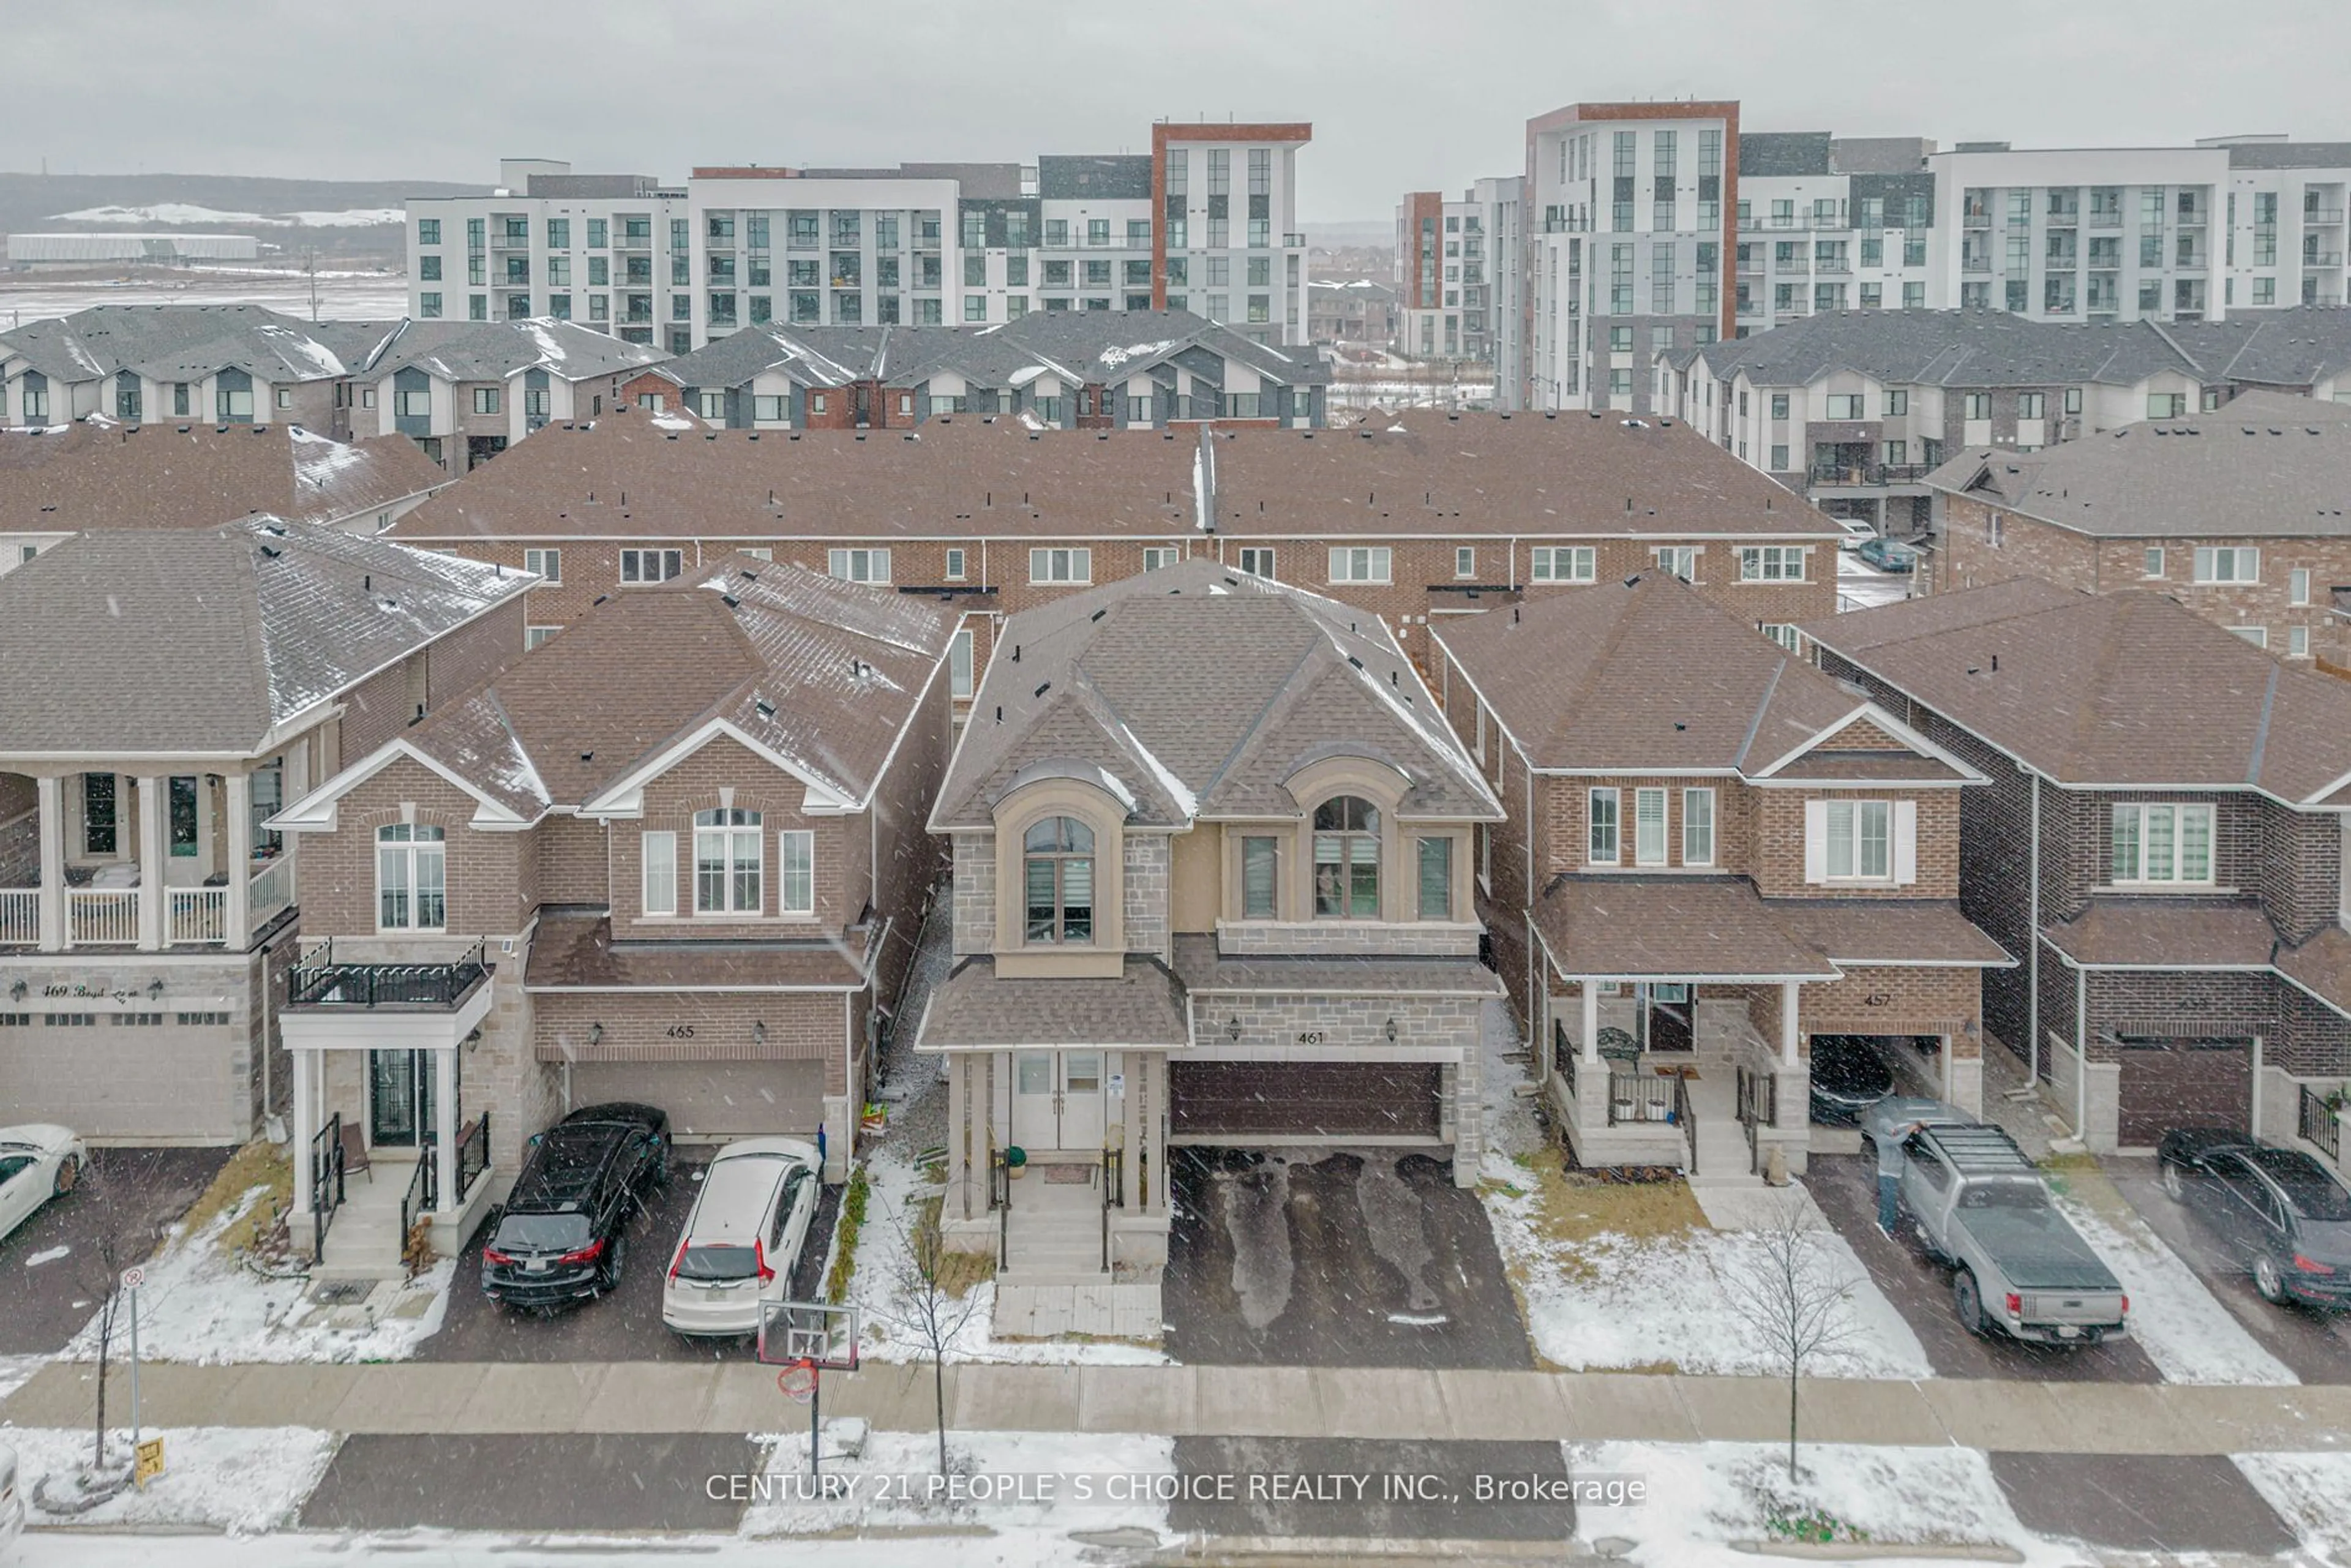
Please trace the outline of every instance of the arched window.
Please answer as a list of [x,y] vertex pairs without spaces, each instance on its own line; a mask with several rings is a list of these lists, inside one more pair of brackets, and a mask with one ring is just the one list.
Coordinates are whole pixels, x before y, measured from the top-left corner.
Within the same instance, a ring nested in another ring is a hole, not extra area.
[[1313,818],[1314,903],[1317,917],[1376,919],[1379,915],[1380,822],[1377,808],[1361,798],[1340,795],[1316,807]]
[[1051,817],[1034,823],[1024,835],[1024,876],[1027,941],[1044,943],[1092,943],[1094,935],[1093,877],[1094,833],[1082,822],[1069,817]]
[[734,913],[758,915],[763,912],[761,812],[726,807],[695,813],[695,914],[702,915]]
[[442,827],[414,824],[389,824],[378,829],[379,928],[384,930],[441,930],[445,925],[445,838]]

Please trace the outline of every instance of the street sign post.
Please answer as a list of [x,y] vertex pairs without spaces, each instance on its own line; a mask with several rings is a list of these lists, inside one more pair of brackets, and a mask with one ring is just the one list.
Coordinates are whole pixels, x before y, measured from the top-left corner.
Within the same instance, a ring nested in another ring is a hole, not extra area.
[[[134,1484],[142,1490],[150,1475],[145,1456],[145,1446],[141,1443],[139,1373],[138,1302],[139,1291],[146,1280],[143,1267],[134,1265],[122,1270],[120,1282],[127,1294],[130,1315],[131,1388],[133,1447],[135,1458]],[[153,1473],[160,1474],[162,1469],[162,1445],[159,1439],[154,1446],[155,1458]]]

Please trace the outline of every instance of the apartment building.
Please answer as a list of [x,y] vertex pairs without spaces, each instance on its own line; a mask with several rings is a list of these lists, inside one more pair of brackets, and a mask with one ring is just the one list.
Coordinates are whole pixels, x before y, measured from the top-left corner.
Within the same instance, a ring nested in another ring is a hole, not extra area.
[[[281,1023],[293,1064],[296,1146],[335,1116],[389,1160],[434,1158],[453,1250],[518,1168],[527,1139],[573,1107],[618,1100],[661,1105],[682,1140],[783,1134],[822,1140],[830,1181],[845,1179],[879,1038],[911,960],[928,888],[944,864],[925,828],[952,734],[942,672],[956,610],[737,554],[665,583],[632,588],[594,607],[557,644],[475,684],[436,711],[345,762],[271,821],[302,846],[307,949]],[[487,1125],[486,1157],[460,1171],[467,1128]],[[298,1161],[296,1209],[308,1217],[314,1195]]]
[[110,421],[79,423],[62,430],[0,431],[0,575],[77,534],[93,530],[206,528],[258,514],[319,527],[369,533],[379,531],[451,482],[412,442],[381,436],[340,443],[297,425],[117,424]]
[[570,320],[549,317],[479,322],[406,321],[356,377],[354,423],[366,434],[405,436],[451,477],[461,476],[550,423],[593,419],[622,405],[622,387],[644,368],[668,357],[661,349],[621,340]]
[[276,1034],[299,931],[296,847],[271,824],[279,808],[520,653],[525,575],[266,516],[204,528],[102,530],[78,534],[0,580],[0,664],[18,674],[0,718],[0,1101],[14,1120],[62,1123],[92,1138],[160,1144],[242,1144],[284,1106],[290,1082]]
[[1936,175],[1928,163],[1935,144],[1922,138],[1836,138],[1826,132],[1746,132],[1739,138],[1734,335],[1743,337],[1815,314],[1855,308],[1921,309],[1930,298]]
[[1396,211],[1395,260],[1398,308],[1397,352],[1413,359],[1487,360],[1491,354],[1492,261],[1484,207],[1471,196],[1449,202],[1439,192],[1408,193]]
[[93,417],[126,423],[296,424],[341,439],[350,434],[351,381],[399,329],[391,322],[307,322],[252,305],[101,306],[0,331],[0,427],[56,427]]
[[2022,962],[1983,971],[1983,1027],[2022,1062],[2047,1103],[2092,1150],[2148,1149],[2174,1126],[2229,1126],[2286,1145],[2351,1073],[2351,996],[2342,816],[2351,762],[2351,685],[2274,661],[2162,592],[2135,589],[2090,596],[2035,577],[1839,615],[1805,630],[1827,674],[1858,683],[1875,701],[1992,782],[1965,792],[1959,829],[1959,901],[1969,918]]
[[[1472,834],[1502,814],[1399,645],[1353,607],[1196,559],[1016,613],[1001,633],[1018,653],[992,664],[930,821],[954,844],[954,967],[928,998],[914,1048],[942,1059],[948,1085],[944,1236],[951,1246],[998,1254],[996,1332],[1012,1333],[1051,1290],[1062,1298],[1050,1332],[1146,1333],[1159,1322],[1159,1271],[1168,1257],[1170,1146],[1422,1146],[1450,1160],[1457,1185],[1477,1180],[1482,1105],[1479,1012],[1502,988],[1479,959],[1479,925],[1472,906]],[[1019,1147],[1033,1179],[997,1181],[998,1154]]]
[[1966,449],[1926,477],[1942,505],[1940,540],[1921,591],[1958,591],[2031,576],[2090,593],[2145,590],[2167,595],[2197,614],[2290,661],[2324,659],[2339,671],[2351,669],[2335,591],[2351,586],[2351,527],[2342,506],[2351,489],[2351,407],[2267,392],[2243,394],[2214,412],[2138,423],[2041,452]]
[[633,176],[573,176],[566,164],[517,160],[504,165],[506,195],[412,201],[411,289],[416,315],[457,314],[448,295],[462,235],[468,319],[564,317],[682,355],[738,329],[1002,323],[1035,312],[1188,308],[1271,345],[1306,342],[1305,245],[1295,218],[1296,153],[1312,136],[1306,124],[1154,124],[1149,154],[1040,157],[1033,165],[952,162],[863,170],[739,165],[697,167],[681,192]]
[[1792,642],[1794,624],[1834,612],[1837,531],[1817,510],[1677,423],[1599,415],[1447,415],[1416,410],[1386,426],[1332,431],[1238,425],[1037,432],[1004,416],[945,415],[907,431],[679,429],[634,411],[579,425],[556,425],[395,524],[389,538],[538,572],[530,637],[543,641],[621,584],[664,579],[744,548],[849,579],[951,598],[978,612],[954,676],[967,699],[1007,615],[1095,586],[1202,557],[1259,578],[1303,586],[1383,618],[1414,656],[1426,658],[1428,624],[1443,618],[1664,569],[1683,576],[1750,624]]
[[997,326],[795,328],[769,325],[737,331],[622,384],[629,399],[653,411],[678,406],[714,425],[733,429],[898,428],[962,413],[1006,415],[1032,429],[1157,428],[1184,421],[1259,422],[1284,427],[1314,428],[1324,424],[1331,368],[1319,355],[1294,356],[1186,310],[1038,312]]
[[[1479,840],[1481,907],[1499,967],[1535,1047],[1533,1071],[1582,1164],[1683,1164],[1724,1175],[1696,1145],[1676,1094],[1697,1093],[1699,1127],[1745,1127],[1756,1144],[1733,1148],[1739,1172],[1776,1142],[1801,1170],[1809,1146],[1808,1050],[1814,1035],[1865,1036],[1916,1092],[1981,1111],[1980,974],[2012,960],[1959,909],[1961,800],[1987,777],[1865,696],[1842,686],[1670,575],[1653,571],[1581,593],[1450,621],[1438,629],[1437,690],[1453,729],[1510,814]],[[1659,1071],[1698,1065],[1697,1091]]]

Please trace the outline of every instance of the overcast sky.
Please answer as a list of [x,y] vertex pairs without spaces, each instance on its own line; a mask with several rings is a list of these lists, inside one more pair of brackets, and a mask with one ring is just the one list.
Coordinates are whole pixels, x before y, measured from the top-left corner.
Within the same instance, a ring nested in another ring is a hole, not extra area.
[[578,169],[682,176],[696,162],[889,164],[903,159],[1023,161],[1041,152],[1146,152],[1154,118],[1309,120],[1315,138],[1300,160],[1301,221],[1385,220],[1398,193],[1519,171],[1526,118],[1577,99],[1715,97],[1741,99],[1745,128],[2009,140],[2019,145],[2143,145],[2254,131],[2351,141],[2351,98],[2342,88],[2351,41],[2351,1],[1970,0],[1960,5],[1849,0],[1371,0],[1286,5],[1230,0],[993,5],[947,0],[810,4],[798,0],[580,0],[522,6],[429,0],[332,6],[311,0],[122,0],[89,8],[8,0],[1,50],[9,63],[0,168],[96,173],[143,172],[491,182],[501,154],[570,158]]

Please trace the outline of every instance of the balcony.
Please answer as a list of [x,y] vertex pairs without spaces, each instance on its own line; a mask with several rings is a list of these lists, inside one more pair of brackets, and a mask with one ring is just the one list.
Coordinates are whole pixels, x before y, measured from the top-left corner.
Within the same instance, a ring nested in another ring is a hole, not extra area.
[[2342,225],[2345,221],[2345,209],[2341,207],[2325,207],[2314,209],[2304,208],[2302,220],[2305,226],[2333,226]]
[[1963,227],[1973,229],[1989,229],[1991,225],[1991,219],[1989,212],[1980,211],[1970,211],[1963,214],[1962,222]]
[[1979,256],[1963,257],[1962,266],[1963,272],[1970,275],[1988,276],[1991,270],[1990,258]]
[[331,938],[317,960],[299,963],[290,974],[287,1007],[289,1010],[358,1009],[414,1010],[449,1010],[458,1008],[488,977],[485,946],[478,942],[470,953],[454,961],[419,964],[355,963],[335,961]]
[[1851,276],[1852,268],[1848,263],[1842,261],[1826,261],[1817,260],[1813,264],[1812,271],[1814,276],[1832,277]]
[[2314,252],[2304,251],[2301,264],[2305,267],[2333,268],[2342,267],[2345,256],[2341,251]]
[[1298,249],[1306,247],[1307,240],[1303,232],[1284,232],[1281,236],[1282,247],[1288,249]]
[[2093,211],[2087,220],[2086,226],[2098,229],[2113,229],[2121,227],[2123,224],[2122,214],[2118,212],[2104,212]]
[[1866,487],[1917,483],[1931,471],[1931,465],[1916,464],[1891,465],[1873,462],[1859,464],[1816,464],[1808,469],[1806,476],[1808,485],[1818,487]]

